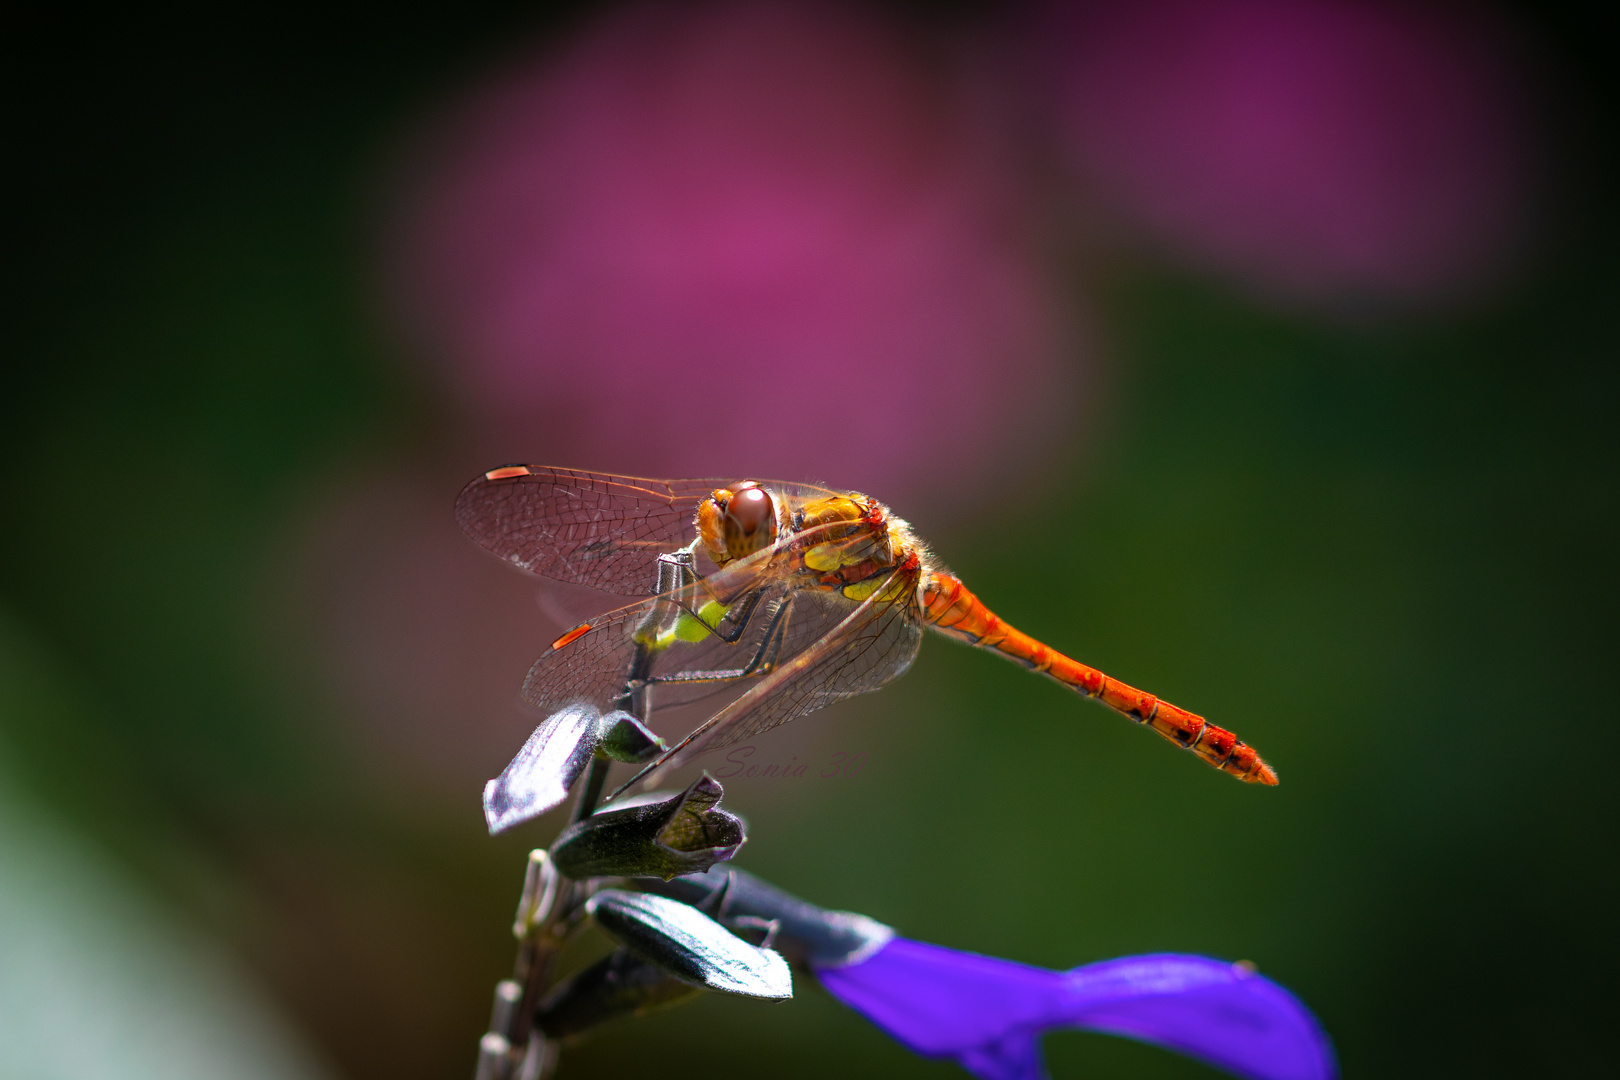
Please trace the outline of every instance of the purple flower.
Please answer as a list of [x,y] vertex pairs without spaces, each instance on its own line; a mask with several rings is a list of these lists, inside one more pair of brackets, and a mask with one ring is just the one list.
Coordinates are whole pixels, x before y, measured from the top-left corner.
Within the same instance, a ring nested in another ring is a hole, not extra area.
[[829,992],[921,1056],[953,1058],[983,1080],[1040,1080],[1045,1074],[1037,1038],[1049,1028],[1070,1027],[1127,1037],[1168,1048],[1251,1080],[1331,1080],[1338,1072],[1328,1039],[1309,1011],[1289,991],[1245,966],[1197,956],[1162,954],[1118,958],[1059,972],[895,937],[867,959],[846,966],[817,968],[817,976]]

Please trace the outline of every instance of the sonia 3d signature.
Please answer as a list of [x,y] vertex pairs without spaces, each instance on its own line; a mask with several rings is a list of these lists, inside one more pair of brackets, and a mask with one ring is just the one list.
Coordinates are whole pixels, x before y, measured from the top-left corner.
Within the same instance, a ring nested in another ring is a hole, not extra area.
[[716,769],[714,776],[719,779],[748,778],[811,778],[834,779],[854,777],[860,773],[867,762],[867,753],[836,752],[819,767],[810,762],[801,762],[797,754],[786,763],[752,761],[757,749],[752,745],[744,745],[731,750],[725,757],[723,765]]

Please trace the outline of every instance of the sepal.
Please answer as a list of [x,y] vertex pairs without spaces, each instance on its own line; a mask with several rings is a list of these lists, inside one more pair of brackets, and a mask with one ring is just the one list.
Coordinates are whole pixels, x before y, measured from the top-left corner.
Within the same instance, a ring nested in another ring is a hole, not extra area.
[[792,962],[823,968],[857,964],[875,954],[896,935],[893,929],[867,916],[852,912],[829,910],[804,901],[738,868],[717,866],[702,874],[684,876],[663,884],[647,883],[649,891],[701,906],[721,922],[748,936],[757,933],[757,926],[772,922],[778,925],[770,945]]
[[706,773],[685,791],[667,800],[600,812],[567,828],[552,846],[550,859],[561,873],[576,880],[604,876],[672,878],[702,872],[732,857],[747,838],[741,819],[718,807],[724,792],[721,785]]
[[616,1019],[643,1016],[650,1012],[678,1004],[702,993],[703,988],[675,977],[621,947],[596,963],[578,972],[553,988],[540,1002],[535,1013],[535,1025],[549,1038],[557,1039],[577,1036]]
[[482,800],[489,830],[493,835],[540,815],[565,801],[570,789],[589,765],[600,741],[600,712],[593,707],[582,703],[571,705],[549,716],[535,730],[516,757],[497,778],[486,783]]
[[632,764],[642,764],[651,760],[667,748],[667,744],[631,714],[617,710],[602,717],[600,723],[600,743],[597,749],[599,755],[615,761]]
[[792,997],[792,980],[789,966],[779,953],[750,945],[698,910],[686,904],[657,895],[610,889],[596,893],[586,904],[586,911],[611,938],[639,957],[684,982],[709,989],[756,998],[779,1000]]

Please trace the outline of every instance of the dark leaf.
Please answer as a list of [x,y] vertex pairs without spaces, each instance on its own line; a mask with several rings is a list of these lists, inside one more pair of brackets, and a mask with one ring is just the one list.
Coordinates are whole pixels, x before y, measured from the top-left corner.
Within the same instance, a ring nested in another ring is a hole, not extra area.
[[586,910],[609,936],[638,956],[683,981],[706,988],[751,997],[780,1000],[792,997],[791,972],[786,962],[778,953],[748,944],[693,907],[664,897],[620,890],[602,890],[587,901]]
[[616,1019],[639,1016],[683,1002],[703,992],[702,988],[668,974],[662,969],[621,948],[553,988],[540,1003],[535,1014],[535,1023],[550,1039],[575,1036]]
[[591,761],[598,744],[600,712],[587,704],[575,704],[556,712],[540,724],[517,755],[499,777],[485,784],[484,810],[490,833],[497,833],[539,815],[560,804]]

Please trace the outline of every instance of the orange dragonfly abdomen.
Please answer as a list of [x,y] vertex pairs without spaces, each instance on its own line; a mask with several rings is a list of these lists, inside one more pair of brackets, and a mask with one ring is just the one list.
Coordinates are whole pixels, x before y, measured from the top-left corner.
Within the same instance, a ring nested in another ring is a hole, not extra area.
[[974,645],[990,649],[1106,705],[1138,723],[1143,723],[1171,742],[1198,755],[1209,764],[1251,783],[1277,785],[1277,775],[1253,750],[1228,731],[1207,722],[1204,718],[1129,686],[1070,658],[1025,634],[995,615],[953,575],[935,572],[929,576],[923,588],[924,620],[943,633]]

